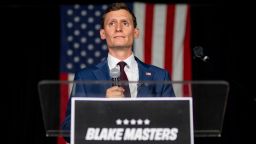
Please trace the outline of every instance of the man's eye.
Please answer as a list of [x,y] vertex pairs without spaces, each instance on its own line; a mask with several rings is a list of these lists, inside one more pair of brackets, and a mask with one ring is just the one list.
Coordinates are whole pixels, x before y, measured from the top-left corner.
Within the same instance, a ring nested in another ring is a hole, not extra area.
[[129,26],[129,23],[127,22],[123,22],[124,27],[125,26]]
[[114,22],[110,22],[109,25],[112,26],[116,24]]

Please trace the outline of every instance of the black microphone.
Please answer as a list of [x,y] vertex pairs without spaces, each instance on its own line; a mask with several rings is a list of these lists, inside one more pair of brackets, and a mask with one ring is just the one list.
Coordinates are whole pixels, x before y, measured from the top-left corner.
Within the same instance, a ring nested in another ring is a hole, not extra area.
[[112,80],[112,86],[119,86],[119,82],[120,78],[119,79],[120,75],[120,70],[119,69],[115,67],[116,68],[112,68],[110,71],[110,76]]
[[204,55],[203,48],[204,47],[198,46],[197,46],[193,48],[194,57],[198,58],[205,62],[207,62],[209,59],[209,57]]

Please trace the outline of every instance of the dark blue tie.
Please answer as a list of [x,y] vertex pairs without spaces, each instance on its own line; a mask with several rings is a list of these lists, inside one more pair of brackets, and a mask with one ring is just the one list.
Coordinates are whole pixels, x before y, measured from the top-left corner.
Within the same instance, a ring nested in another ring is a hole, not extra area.
[[121,83],[121,85],[119,85],[125,89],[125,91],[124,93],[125,97],[131,97],[129,86],[128,79],[126,74],[124,70],[124,68],[127,64],[124,62],[122,61],[117,64],[118,65],[120,66],[120,80],[123,81],[127,81],[127,83]]

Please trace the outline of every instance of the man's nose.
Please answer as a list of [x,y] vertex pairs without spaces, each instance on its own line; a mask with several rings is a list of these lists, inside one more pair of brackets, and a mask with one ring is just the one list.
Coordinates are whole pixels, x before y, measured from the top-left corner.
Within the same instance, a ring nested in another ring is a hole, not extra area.
[[116,31],[119,32],[123,31],[122,30],[122,26],[121,23],[118,23],[116,27]]

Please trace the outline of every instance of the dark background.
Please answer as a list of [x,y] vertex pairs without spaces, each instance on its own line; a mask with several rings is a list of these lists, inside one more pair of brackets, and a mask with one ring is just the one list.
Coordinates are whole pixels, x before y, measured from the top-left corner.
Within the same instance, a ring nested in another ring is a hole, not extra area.
[[[74,0],[58,1],[38,0],[40,1],[24,0],[20,1],[16,0],[4,0],[0,2],[0,33],[1,37],[0,44],[2,83],[1,100],[1,104],[3,112],[1,118],[4,121],[1,126],[4,134],[3,139],[8,144],[26,143],[27,144],[50,144],[54,143],[55,138],[50,138],[45,136],[39,98],[37,89],[37,85],[40,80],[50,79],[55,80],[59,80],[59,58],[60,38],[59,5],[66,3],[74,3]],[[238,2],[203,1],[195,0],[189,2],[191,5],[191,48],[199,45],[203,47],[205,54],[210,57],[210,61],[206,63],[197,59],[192,59],[193,69],[193,80],[227,80],[230,84],[230,90],[224,124],[223,133],[222,138],[196,138],[194,143],[234,144],[255,143],[255,128],[255,111],[256,99],[253,90],[253,84],[254,75],[253,70],[255,65],[253,51],[255,47],[255,37],[253,19],[255,19],[253,5],[244,1]],[[187,1],[171,1],[175,3]],[[82,1],[76,1],[75,2],[82,3]]]

